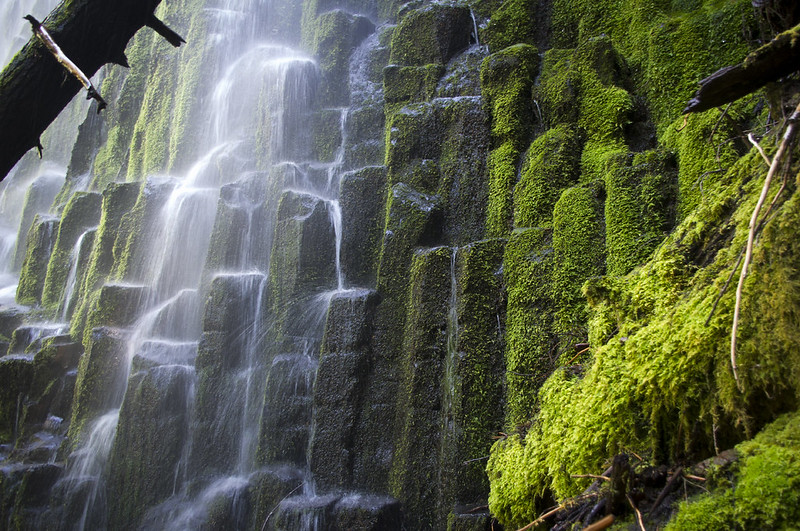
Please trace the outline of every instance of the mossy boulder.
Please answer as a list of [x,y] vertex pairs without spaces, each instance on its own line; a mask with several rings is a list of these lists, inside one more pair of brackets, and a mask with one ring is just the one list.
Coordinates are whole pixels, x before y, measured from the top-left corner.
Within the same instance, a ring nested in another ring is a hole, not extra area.
[[473,32],[473,22],[468,8],[459,6],[435,3],[411,11],[404,16],[396,28],[392,37],[390,63],[405,66],[421,66],[433,63],[445,64],[457,53],[467,48],[470,42],[470,36]]

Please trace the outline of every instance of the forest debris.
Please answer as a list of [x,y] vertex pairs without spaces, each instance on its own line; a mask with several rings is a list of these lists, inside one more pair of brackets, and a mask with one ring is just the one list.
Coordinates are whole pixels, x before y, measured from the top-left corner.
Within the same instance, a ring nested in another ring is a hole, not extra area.
[[615,520],[615,516],[612,514],[610,514],[601,519],[596,522],[585,527],[583,531],[601,531],[608,528],[613,524]]
[[682,477],[683,472],[683,468],[679,467],[673,474],[669,479],[664,487],[661,491],[656,499],[653,503],[650,508],[649,513],[653,513],[661,504],[668,493],[669,494],[677,485],[677,479]]
[[772,179],[780,166],[786,152],[796,137],[797,123],[800,118],[800,105],[799,103],[788,120],[788,125],[778,149],[773,159],[763,185],[761,193],[750,220],[748,238],[738,286],[737,287],[731,336],[731,347],[730,352],[732,372],[738,388],[742,391],[742,385],[739,379],[736,355],[736,349],[738,325],[741,307],[741,301],[744,282],[751,259],[756,230],[759,225],[758,218],[762,207],[766,199]]

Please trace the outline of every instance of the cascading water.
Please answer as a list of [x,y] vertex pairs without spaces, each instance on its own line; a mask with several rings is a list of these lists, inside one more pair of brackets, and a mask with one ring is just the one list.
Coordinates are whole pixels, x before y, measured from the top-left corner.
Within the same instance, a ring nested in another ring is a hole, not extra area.
[[[130,317],[92,330],[86,358],[110,344],[115,363],[107,385],[94,390],[90,401],[103,405],[85,421],[72,444],[64,474],[53,489],[51,509],[38,522],[72,516],[61,528],[82,529],[128,526],[150,529],[194,529],[219,516],[211,511],[222,503],[232,528],[254,525],[245,493],[267,480],[289,485],[282,526],[313,530],[325,524],[316,507],[328,506],[334,498],[317,495],[308,456],[312,429],[312,397],[326,315],[333,298],[364,295],[365,290],[348,290],[342,263],[342,214],[338,197],[341,176],[345,167],[349,107],[327,107],[321,111],[338,118],[340,144],[326,160],[316,160],[308,123],[317,106],[320,69],[311,58],[269,38],[274,31],[262,23],[277,6],[262,0],[220,0],[203,8],[208,29],[202,82],[194,99],[204,103],[192,152],[202,154],[182,172],[146,176],[135,208],[154,208],[145,243],[135,247],[123,274],[102,284],[98,298],[114,296],[129,302]],[[90,275],[80,271],[103,229],[89,225],[76,235],[56,316],[63,322],[95,310],[85,307]],[[133,508],[123,495],[130,482],[145,501]],[[292,246],[307,246],[297,263],[284,251]],[[309,259],[325,273],[306,278]],[[6,187],[4,194],[18,193],[16,188]],[[55,174],[61,187],[64,171]],[[142,456],[129,463],[128,455]],[[273,258],[273,248],[283,249]]]

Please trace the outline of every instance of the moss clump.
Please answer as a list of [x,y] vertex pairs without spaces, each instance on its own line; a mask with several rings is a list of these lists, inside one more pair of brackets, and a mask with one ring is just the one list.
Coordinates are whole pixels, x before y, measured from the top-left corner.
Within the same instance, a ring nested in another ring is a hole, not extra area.
[[534,227],[543,225],[551,221],[553,208],[564,189],[577,183],[579,175],[579,154],[581,150],[581,139],[578,131],[574,126],[562,125],[549,130],[534,141],[530,146],[523,161],[520,178],[514,189],[514,223],[516,227]]
[[800,445],[800,414],[795,413],[782,416],[752,439],[737,446],[739,460],[734,466],[732,487],[722,487],[681,504],[678,512],[666,529],[672,531],[687,529],[793,529],[800,518]]

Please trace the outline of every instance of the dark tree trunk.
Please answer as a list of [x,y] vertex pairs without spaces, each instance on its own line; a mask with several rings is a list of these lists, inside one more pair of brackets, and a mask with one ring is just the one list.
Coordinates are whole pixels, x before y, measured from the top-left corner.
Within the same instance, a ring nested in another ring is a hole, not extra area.
[[[83,87],[53,56],[32,32],[32,37],[0,75],[0,180],[2,180],[21,157],[29,150],[38,146],[40,135]],[[146,25],[156,28],[164,26],[152,14],[161,0],[74,0],[60,3],[42,23],[66,56],[70,58],[86,76],[91,77],[106,63],[126,64],[124,52],[128,42],[139,29]],[[20,24],[28,24],[21,19]]]

